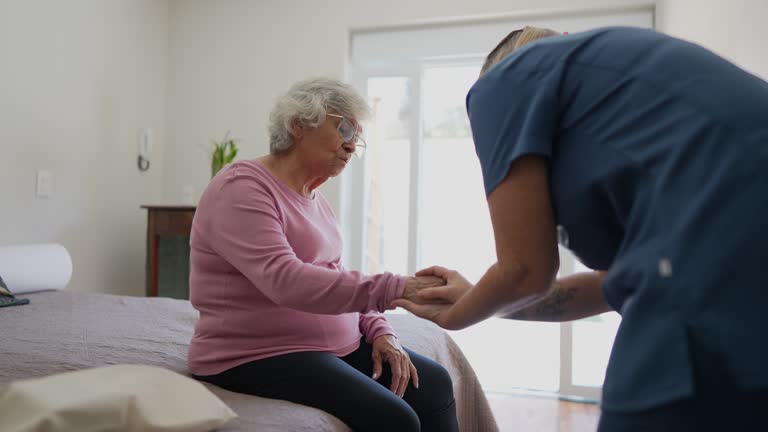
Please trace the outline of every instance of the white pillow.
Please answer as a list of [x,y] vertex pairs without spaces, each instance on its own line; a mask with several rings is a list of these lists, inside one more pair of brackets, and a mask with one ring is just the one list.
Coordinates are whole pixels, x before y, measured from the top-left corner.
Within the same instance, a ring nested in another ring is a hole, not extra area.
[[72,260],[66,248],[59,244],[27,244],[19,245],[0,246],[0,272],[8,288],[14,295],[49,290],[60,290],[67,286],[72,276]]
[[119,365],[58,374],[42,378],[17,381],[0,387],[0,432],[94,432],[98,431],[153,432],[168,431],[205,432],[219,427],[236,417],[235,413],[201,383],[166,369],[151,366]]

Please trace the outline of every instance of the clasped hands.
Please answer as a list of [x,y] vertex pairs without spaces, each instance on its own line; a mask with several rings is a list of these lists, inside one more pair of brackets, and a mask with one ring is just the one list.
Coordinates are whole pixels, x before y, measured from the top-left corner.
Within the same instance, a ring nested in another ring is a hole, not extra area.
[[407,281],[401,298],[394,300],[391,305],[395,307],[401,307],[418,316],[432,321],[444,328],[451,329],[454,325],[454,304],[467,292],[473,287],[459,272],[438,266],[434,266],[419,271]]

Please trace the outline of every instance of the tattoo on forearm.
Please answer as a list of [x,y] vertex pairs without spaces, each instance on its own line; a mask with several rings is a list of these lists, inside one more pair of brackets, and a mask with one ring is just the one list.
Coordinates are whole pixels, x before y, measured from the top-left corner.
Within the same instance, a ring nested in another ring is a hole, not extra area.
[[570,303],[576,298],[577,288],[573,287],[568,288],[558,287],[552,295],[537,303],[523,309],[512,315],[515,319],[550,319],[554,320],[560,318],[565,312],[569,303]]

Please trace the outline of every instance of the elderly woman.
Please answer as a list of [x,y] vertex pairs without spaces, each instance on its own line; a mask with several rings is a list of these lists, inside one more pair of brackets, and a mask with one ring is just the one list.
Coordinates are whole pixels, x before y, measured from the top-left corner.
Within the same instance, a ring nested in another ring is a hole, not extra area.
[[213,178],[200,199],[193,223],[191,238],[191,303],[200,313],[189,351],[189,369],[196,378],[232,391],[295,402],[327,411],[358,431],[458,431],[451,378],[439,364],[401,346],[386,318],[381,313],[397,298],[413,299],[419,289],[445,283],[438,277],[406,277],[385,273],[368,276],[341,267],[342,241],[332,209],[317,187],[344,170],[357,148],[364,147],[359,122],[369,113],[367,104],[350,86],[330,79],[315,79],[297,83],[277,101],[270,118],[270,154],[258,159],[233,163]]

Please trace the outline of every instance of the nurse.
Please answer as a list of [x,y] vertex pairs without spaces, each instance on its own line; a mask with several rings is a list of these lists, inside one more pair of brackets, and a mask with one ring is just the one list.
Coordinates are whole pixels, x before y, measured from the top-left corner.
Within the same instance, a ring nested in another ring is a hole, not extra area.
[[[513,319],[549,321],[574,320],[614,310],[622,315],[604,383],[599,431],[755,430],[768,406],[768,200],[768,84],[701,47],[648,29],[606,28],[569,35],[528,27],[508,35],[489,55],[478,80],[467,95],[467,106],[495,236],[497,260],[474,286],[455,271],[436,266],[418,273],[445,277],[447,286],[423,290],[418,301],[397,300],[393,303],[449,329],[461,329],[495,315]],[[558,240],[595,272],[555,279],[558,268]]]

